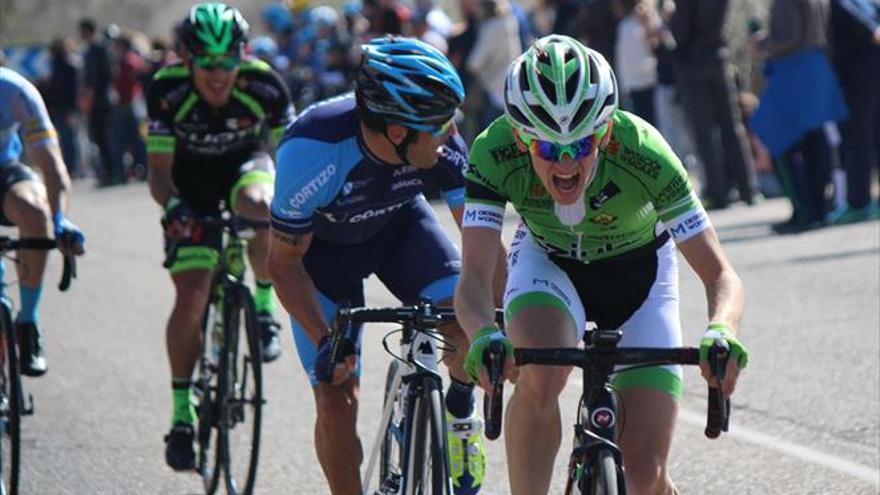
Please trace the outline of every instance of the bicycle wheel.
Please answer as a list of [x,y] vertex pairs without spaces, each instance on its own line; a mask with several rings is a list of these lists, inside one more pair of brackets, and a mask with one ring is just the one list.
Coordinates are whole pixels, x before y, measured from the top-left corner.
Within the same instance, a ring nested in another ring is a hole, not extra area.
[[590,495],[618,495],[618,487],[617,464],[612,453],[606,450],[601,450],[593,463],[591,471],[591,490]]
[[[202,478],[204,489],[207,495],[213,495],[218,488],[221,471],[222,459],[221,438],[219,426],[220,406],[218,400],[218,376],[216,366],[210,362],[203,356],[199,364],[198,375],[194,385],[194,392],[197,402],[198,421],[197,426],[197,469]],[[209,313],[215,310],[213,306],[206,311],[203,328],[209,331],[212,320]],[[207,333],[203,337],[203,345],[207,345]]]
[[446,450],[446,435],[443,403],[438,380],[428,377],[421,382],[422,390],[411,397],[406,416],[406,436],[404,452],[406,463],[403,487],[403,495],[447,495],[451,493],[451,485],[448,475],[449,471]]
[[0,348],[0,352],[5,351],[5,365],[0,370],[0,433],[2,445],[0,449],[0,475],[2,475],[2,485],[0,485],[0,495],[17,495],[18,491],[21,458],[20,453],[20,427],[23,402],[21,377],[18,358],[12,323],[9,310],[4,301],[2,311],[2,328],[0,328],[0,337],[5,343],[4,347]]
[[403,425],[403,409],[400,405],[400,386],[396,390],[391,390],[393,380],[399,369],[400,363],[395,360],[389,364],[384,392],[383,409],[391,401],[392,412],[388,422],[385,426],[385,430],[382,434],[382,443],[380,449],[379,480],[379,486],[389,492],[395,492],[399,486],[402,469],[402,437],[401,433]]
[[256,477],[259,452],[263,397],[262,388],[261,348],[255,306],[250,292],[243,286],[237,286],[226,294],[224,307],[225,349],[221,352],[220,367],[220,389],[225,393],[221,401],[221,424],[225,431],[223,446],[227,490],[229,494],[249,494],[253,492]]

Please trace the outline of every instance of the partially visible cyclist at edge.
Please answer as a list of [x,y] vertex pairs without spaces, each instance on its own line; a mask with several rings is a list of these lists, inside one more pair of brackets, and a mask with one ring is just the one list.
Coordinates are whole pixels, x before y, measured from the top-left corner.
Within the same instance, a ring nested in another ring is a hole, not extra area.
[[[354,306],[365,305],[363,280],[374,273],[403,304],[414,304],[424,297],[449,306],[459,272],[460,253],[443,229],[422,192],[425,181],[435,181],[459,226],[464,197],[463,170],[467,162],[467,149],[453,119],[464,98],[463,84],[449,60],[430,45],[410,38],[384,37],[363,44],[354,93],[323,101],[305,110],[288,130],[278,152],[278,172],[271,215],[271,235],[268,265],[281,302],[290,314],[298,353],[313,387],[317,413],[315,433],[316,452],[333,494],[361,493],[359,467],[364,454],[356,429],[360,367],[355,356],[329,374],[331,324],[339,301],[348,301]],[[467,341],[457,324],[441,329],[453,339],[455,349],[444,358],[452,380],[446,395],[451,467],[456,494],[476,493],[483,482],[485,455],[481,439],[482,420],[474,410],[473,383],[462,368]]]
[[[169,270],[175,289],[175,304],[167,323],[166,342],[171,369],[173,400],[172,430],[166,437],[166,463],[177,471],[194,467],[193,433],[196,416],[191,397],[191,376],[198,357],[203,312],[208,302],[212,268],[216,266],[222,245],[222,229],[197,223],[198,216],[218,216],[224,208],[249,219],[268,219],[275,168],[270,153],[295,113],[287,90],[279,76],[264,62],[242,57],[249,25],[237,9],[218,3],[203,3],[193,6],[175,30],[182,49],[182,61],[158,70],[148,92],[149,133],[148,140],[149,184],[152,197],[165,209],[162,219],[167,244],[176,242],[176,258]],[[257,281],[254,293],[261,335],[263,361],[270,362],[280,355],[279,326],[273,317],[274,294],[265,265],[268,229],[264,229],[248,242],[248,256]]]
[[[733,393],[740,369],[747,364],[747,351],[735,336],[744,308],[744,289],[728,260],[681,163],[656,129],[635,115],[618,109],[618,89],[614,73],[602,55],[569,37],[553,35],[542,38],[510,65],[505,86],[505,113],[479,135],[471,147],[462,238],[462,270],[454,301],[458,320],[472,339],[465,366],[482,387],[490,386],[482,360],[488,343],[499,339],[508,350],[504,376],[517,379],[504,424],[511,492],[516,495],[547,493],[562,434],[558,398],[572,369],[564,367],[513,366],[512,347],[576,347],[583,334],[587,319],[602,328],[622,330],[621,347],[681,347],[676,248],[704,283],[708,302],[708,327],[701,341],[701,359],[717,335],[729,341],[732,353],[724,383],[725,395]],[[682,371],[679,365],[619,371],[612,380],[625,406],[625,425],[618,429],[631,493],[677,493],[666,467],[682,386]],[[506,334],[493,324],[492,270],[499,256],[497,249],[505,203],[512,203],[522,219],[510,248],[505,298]],[[702,363],[703,375],[709,376],[707,365]]]
[[[71,190],[71,182],[61,152],[57,133],[50,119],[44,102],[36,88],[20,74],[3,66],[0,60],[0,225],[17,226],[21,238],[56,238],[63,253],[82,255],[85,239],[82,231],[65,217]],[[16,265],[19,283],[20,309],[15,322],[21,362],[21,372],[28,376],[42,376],[48,368],[38,317],[38,309],[48,253],[42,250],[20,250]],[[23,149],[22,139],[26,145],[29,158],[42,174],[42,178],[20,160]],[[0,259],[0,294],[2,294],[5,266]]]

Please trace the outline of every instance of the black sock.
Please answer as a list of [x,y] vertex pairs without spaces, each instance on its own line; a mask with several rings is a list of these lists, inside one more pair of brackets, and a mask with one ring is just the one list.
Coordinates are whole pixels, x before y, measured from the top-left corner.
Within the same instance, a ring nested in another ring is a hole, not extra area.
[[447,409],[454,417],[462,419],[467,418],[473,413],[475,400],[473,392],[474,388],[474,383],[465,383],[451,377],[450,384],[447,391],[446,398],[446,405]]

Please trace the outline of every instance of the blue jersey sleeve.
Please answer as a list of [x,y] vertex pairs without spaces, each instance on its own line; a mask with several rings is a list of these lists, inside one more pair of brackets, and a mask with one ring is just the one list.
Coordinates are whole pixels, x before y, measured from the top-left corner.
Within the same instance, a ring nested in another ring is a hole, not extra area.
[[57,134],[48,114],[44,101],[35,86],[22,76],[10,70],[6,74],[14,89],[11,93],[11,98],[8,102],[12,118],[20,124],[19,132],[25,141],[31,146],[43,146],[57,140]]
[[276,159],[277,165],[273,200],[271,208],[271,224],[274,229],[285,233],[299,235],[311,232],[313,228],[313,217],[317,209],[330,203],[342,188],[346,174],[336,162],[333,144],[305,138],[292,138],[284,141],[277,151]]
[[468,148],[460,134],[453,134],[441,148],[441,156],[434,170],[434,179],[450,209],[458,208],[464,204],[464,175],[468,160]]

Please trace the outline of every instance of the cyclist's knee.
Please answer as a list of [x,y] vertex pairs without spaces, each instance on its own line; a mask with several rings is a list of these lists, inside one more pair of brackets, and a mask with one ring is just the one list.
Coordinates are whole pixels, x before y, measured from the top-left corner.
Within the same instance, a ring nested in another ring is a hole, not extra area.
[[203,310],[207,303],[210,289],[210,273],[206,270],[190,270],[178,273],[173,276],[176,292],[176,300],[175,304],[177,308],[187,308],[192,310],[191,312],[200,318]]
[[235,205],[235,212],[238,214],[248,218],[268,218],[270,209],[272,194],[269,186],[262,183],[254,183],[243,187],[236,192]]
[[320,424],[327,425],[337,425],[352,424],[356,421],[357,407],[357,399],[346,386],[337,386],[320,384],[315,388],[316,409],[317,419]]
[[48,235],[51,216],[49,204],[44,190],[41,185],[31,182],[22,182],[15,185],[7,194],[3,205],[5,215],[20,228],[33,233],[44,233]]
[[566,385],[567,379],[571,371],[571,367],[549,367],[528,366],[521,368],[516,383],[516,393],[535,406],[545,406],[549,407],[556,404],[559,396]]

